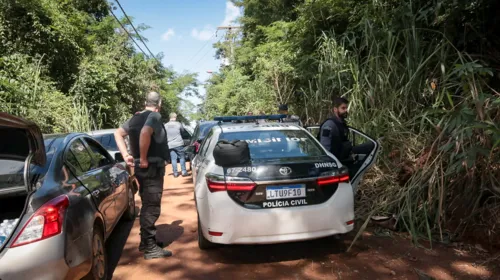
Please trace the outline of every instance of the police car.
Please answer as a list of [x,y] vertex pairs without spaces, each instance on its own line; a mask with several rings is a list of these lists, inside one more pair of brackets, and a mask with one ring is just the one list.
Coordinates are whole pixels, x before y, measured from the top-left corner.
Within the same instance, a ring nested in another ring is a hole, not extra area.
[[[193,147],[188,147],[188,152],[196,153],[193,162],[193,175],[195,199],[198,216],[199,249],[209,249],[218,244],[265,244],[314,239],[349,232],[354,228],[354,192],[362,176],[374,162],[379,146],[377,142],[359,131],[355,132],[371,143],[374,149],[363,155],[355,155],[357,161],[342,163],[326,150],[308,130],[294,124],[275,122],[259,123],[258,119],[279,120],[283,115],[264,116],[216,117],[219,123],[210,130],[197,153]],[[242,140],[247,142],[251,160],[246,164],[228,168],[216,165],[214,157],[214,149],[218,142],[222,140]],[[231,122],[248,120],[246,123],[231,123]]]

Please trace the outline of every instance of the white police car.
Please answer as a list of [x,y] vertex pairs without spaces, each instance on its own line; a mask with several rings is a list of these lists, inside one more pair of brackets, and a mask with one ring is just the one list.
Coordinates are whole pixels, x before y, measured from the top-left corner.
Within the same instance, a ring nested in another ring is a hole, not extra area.
[[[371,143],[372,149],[365,154],[356,156],[358,160],[342,163],[322,147],[315,137],[305,129],[294,124],[270,122],[227,123],[222,121],[264,119],[278,120],[282,115],[268,116],[221,117],[214,119],[222,122],[211,129],[193,160],[193,175],[198,223],[199,247],[203,249],[211,248],[216,244],[262,244],[306,240],[350,232],[354,226],[354,192],[362,176],[374,162],[379,146],[377,142],[358,131],[352,131]],[[217,142],[222,139],[227,140],[242,140],[247,141],[251,159],[248,163],[228,168],[216,165],[213,152]],[[191,147],[188,152],[195,152]]]

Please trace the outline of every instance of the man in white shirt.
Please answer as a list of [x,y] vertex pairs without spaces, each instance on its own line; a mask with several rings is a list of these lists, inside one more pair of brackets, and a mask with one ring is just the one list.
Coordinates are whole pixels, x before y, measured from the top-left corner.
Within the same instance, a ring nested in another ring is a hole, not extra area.
[[182,138],[182,132],[184,129],[181,123],[176,120],[177,116],[176,112],[169,115],[170,119],[169,122],[165,124],[165,128],[167,133],[168,143],[170,154],[173,172],[174,177],[176,178],[179,176],[177,166],[177,159],[178,157],[180,162],[181,166],[182,177],[186,177],[189,176],[186,169],[186,164],[184,146],[184,142]]

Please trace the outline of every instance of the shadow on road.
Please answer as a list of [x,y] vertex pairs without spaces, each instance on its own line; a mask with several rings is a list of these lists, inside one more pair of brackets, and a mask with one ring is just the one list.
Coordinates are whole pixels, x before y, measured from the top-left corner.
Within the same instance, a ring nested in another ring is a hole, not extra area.
[[[115,228],[109,237],[106,243],[106,247],[108,262],[108,279],[112,279],[112,276],[117,265],[120,259],[128,237],[134,224],[133,220],[129,222],[120,221]],[[140,208],[136,207],[136,213],[139,213],[139,209]]]
[[183,221],[181,220],[177,220],[169,224],[165,224],[157,225],[157,229],[156,236],[157,240],[162,242],[167,246],[182,236],[184,232],[184,228],[179,225],[183,223]]
[[273,263],[304,259],[308,259],[312,260],[321,259],[325,256],[333,254],[341,254],[345,252],[347,248],[343,240],[335,237],[328,237],[320,239],[308,241],[288,243],[263,245],[242,245],[222,246],[214,250],[207,251],[208,256],[214,261],[218,263],[233,264],[256,264]]

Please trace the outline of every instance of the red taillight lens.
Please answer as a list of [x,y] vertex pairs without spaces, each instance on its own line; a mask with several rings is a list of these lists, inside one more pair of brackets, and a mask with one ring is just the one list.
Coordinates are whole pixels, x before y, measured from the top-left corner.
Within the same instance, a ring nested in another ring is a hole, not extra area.
[[249,191],[253,190],[256,185],[255,183],[247,182],[230,182],[216,181],[212,180],[209,178],[207,178],[207,185],[210,192],[225,191]]
[[221,232],[208,231],[209,235],[214,236],[221,236],[224,234]]
[[195,144],[195,152],[197,153],[199,150],[200,144],[197,142],[195,142],[194,146]]
[[238,183],[230,182],[226,184],[226,186],[228,191],[251,191],[257,185],[254,183],[247,183],[249,182],[242,183]]
[[326,185],[349,182],[350,179],[348,174],[341,174],[341,175],[326,177],[318,178],[317,181],[317,185],[321,186]]
[[215,181],[213,181],[207,178],[207,185],[210,192],[224,191],[226,190],[226,186],[225,182]]
[[17,236],[11,247],[16,247],[28,244],[54,236],[62,232],[65,211],[69,205],[69,200],[67,196],[63,195],[55,198],[45,204],[34,213]]

